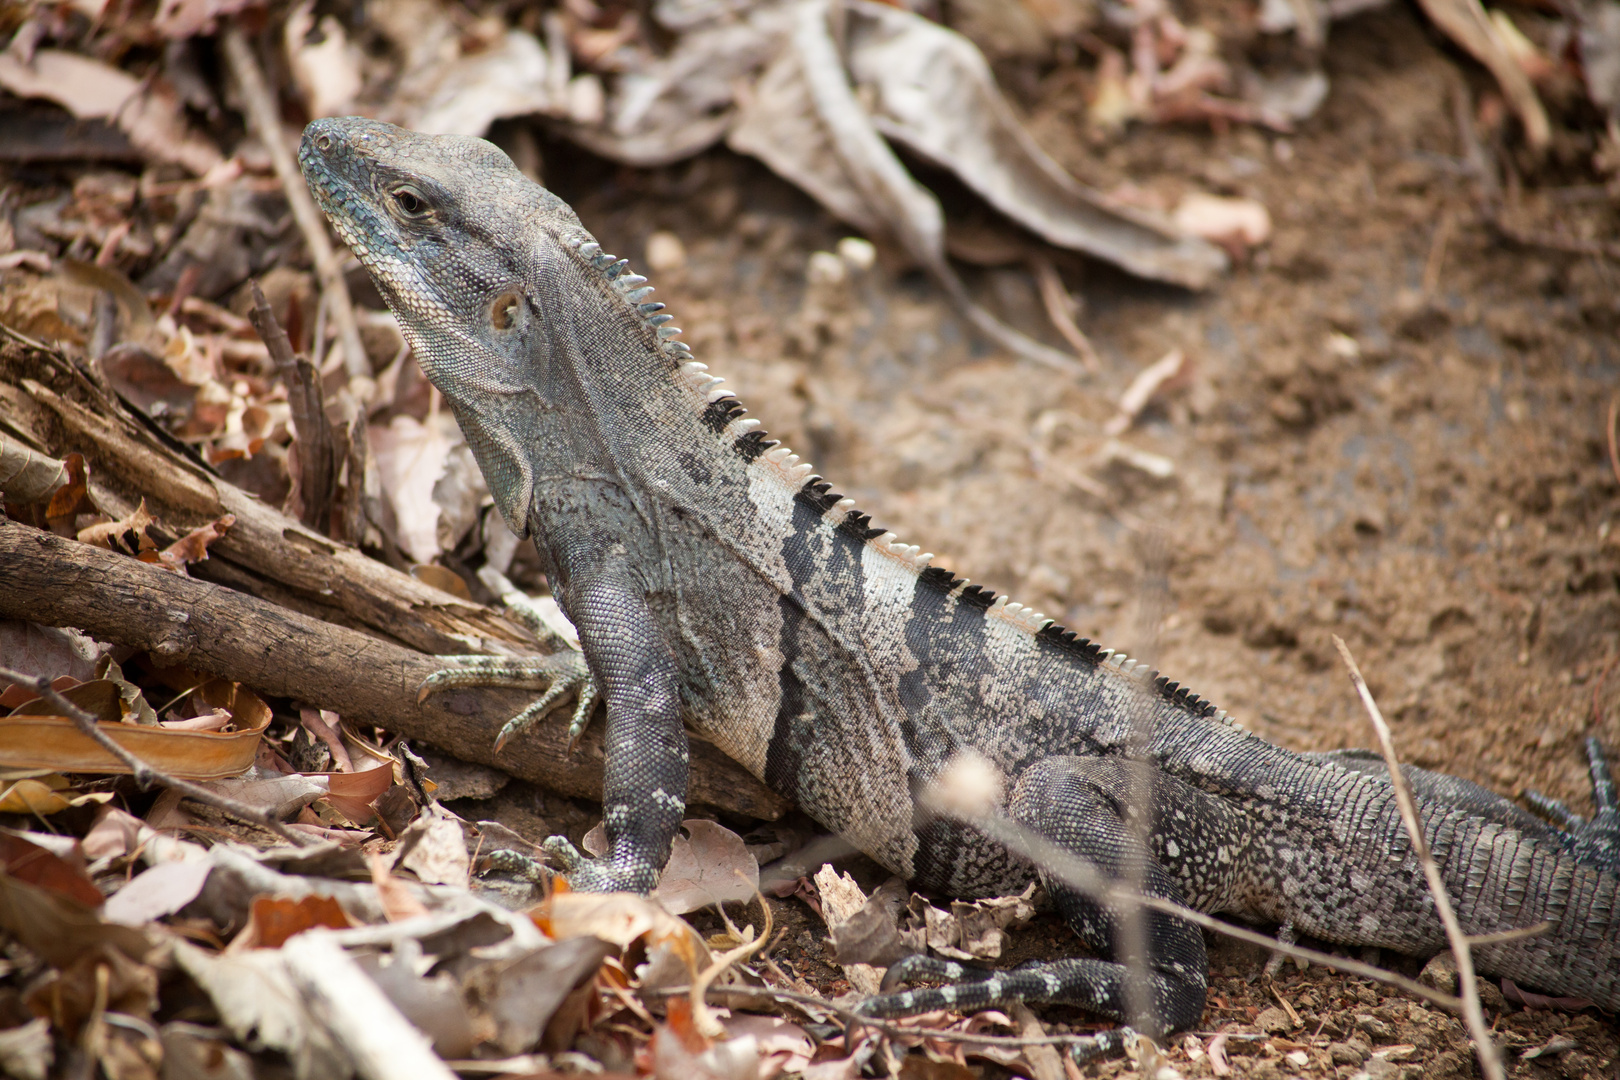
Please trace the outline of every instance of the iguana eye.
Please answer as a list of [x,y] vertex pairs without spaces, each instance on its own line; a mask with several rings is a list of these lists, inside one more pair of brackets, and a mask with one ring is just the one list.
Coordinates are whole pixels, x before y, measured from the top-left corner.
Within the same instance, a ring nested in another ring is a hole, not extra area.
[[427,200],[418,190],[408,185],[405,185],[395,189],[392,193],[394,204],[402,215],[408,218],[418,218],[426,216],[429,208]]
[[506,292],[497,297],[491,306],[490,316],[493,327],[497,330],[507,330],[516,325],[520,317],[523,300],[521,294],[514,292]]

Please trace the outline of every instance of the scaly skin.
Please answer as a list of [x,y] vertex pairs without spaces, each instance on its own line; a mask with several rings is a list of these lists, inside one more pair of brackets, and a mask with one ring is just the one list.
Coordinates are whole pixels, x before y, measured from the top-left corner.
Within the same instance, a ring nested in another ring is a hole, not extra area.
[[[605,255],[569,209],[483,140],[422,135],[354,117],[311,123],[299,154],[306,179],[338,231],[373,275],[424,370],[453,408],[508,525],[533,539],[608,712],[605,818],[609,855],[590,861],[556,844],[577,888],[650,889],[684,812],[688,726],[886,866],[923,887],[967,898],[1016,891],[1039,873],[973,829],[917,813],[911,796],[965,749],[988,759],[1005,778],[1003,812],[1111,873],[1136,875],[1147,893],[1342,943],[1432,954],[1445,942],[1381,767],[1354,756],[1296,755],[1245,732],[1188,690],[950,574],[877,528],[785,449],[768,440],[681,343],[626,262]],[[1425,825],[1464,930],[1475,935],[1550,920],[1547,934],[1478,949],[1479,969],[1549,990],[1620,1006],[1620,953],[1612,805],[1603,802],[1597,823],[1562,833],[1477,786],[1412,769]],[[1103,958],[1040,964],[938,988],[882,995],[863,1006],[874,1016],[1020,1000],[1070,1000],[1152,1032],[1192,1025],[1203,1011],[1207,965],[1201,932],[1173,916],[1145,914],[1147,986],[1133,987],[1120,955],[1118,913],[1048,881],[1056,903],[1078,935]],[[1133,784],[1126,751],[1150,764],[1144,784]],[[1147,789],[1145,832],[1132,821]],[[934,974],[926,962],[900,973]]]

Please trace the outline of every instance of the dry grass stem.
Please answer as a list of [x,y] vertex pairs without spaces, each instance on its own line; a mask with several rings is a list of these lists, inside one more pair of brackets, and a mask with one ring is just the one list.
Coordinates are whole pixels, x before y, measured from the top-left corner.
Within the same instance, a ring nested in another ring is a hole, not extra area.
[[313,201],[285,139],[279,117],[279,109],[267,85],[248,40],[238,26],[227,26],[221,34],[225,55],[244,100],[250,127],[265,146],[295,219],[309,249],[324,296],[328,301],[344,355],[344,365],[351,380],[364,380],[355,390],[362,398],[370,397],[359,388],[370,384],[371,371],[341,267],[327,234],[325,219]]
[[1421,866],[1457,964],[1463,1017],[1473,1040],[1482,1071],[1487,1080],[1505,1080],[1505,1073],[1484,1018],[1477,990],[1469,940],[1457,919],[1418,817],[1415,800],[1400,767],[1390,730],[1351,654],[1342,639],[1334,634],[1333,641],[1349,671],[1351,679],[1366,709],[1388,769],[1399,812]]

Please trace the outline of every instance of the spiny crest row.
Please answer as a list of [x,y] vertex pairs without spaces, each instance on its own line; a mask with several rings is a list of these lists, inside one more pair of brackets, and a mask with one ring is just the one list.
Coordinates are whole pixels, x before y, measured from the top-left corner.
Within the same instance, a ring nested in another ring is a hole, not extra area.
[[671,359],[680,362],[691,358],[690,348],[675,337],[681,332],[679,328],[667,325],[673,320],[671,315],[662,313],[665,307],[664,303],[644,300],[655,290],[653,286],[644,284],[648,278],[629,271],[629,261],[603,252],[599,243],[576,236],[570,245],[595,268],[603,273],[604,277],[632,308],[654,328],[662,352]]
[[700,420],[718,436],[731,436],[733,450],[749,464],[763,456],[781,469],[788,482],[797,487],[796,496],[845,535],[860,543],[869,543],[913,566],[924,585],[956,598],[959,603],[1006,619],[1042,640],[1096,663],[1113,666],[1124,674],[1150,683],[1166,698],[1204,717],[1230,723],[1227,714],[1185,687],[1115,650],[1104,648],[1036,612],[930,563],[932,553],[921,553],[917,546],[898,543],[895,534],[873,526],[869,515],[854,509],[854,501],[831,491],[831,485],[764,432],[731,391],[719,388],[724,379],[707,374],[707,366],[693,360],[690,347],[675,338],[680,332],[660,302],[643,302],[654,290],[645,277],[629,271],[629,261],[604,253],[597,242],[578,237],[572,245],[655,330],[663,354],[678,364],[681,378],[707,402]]

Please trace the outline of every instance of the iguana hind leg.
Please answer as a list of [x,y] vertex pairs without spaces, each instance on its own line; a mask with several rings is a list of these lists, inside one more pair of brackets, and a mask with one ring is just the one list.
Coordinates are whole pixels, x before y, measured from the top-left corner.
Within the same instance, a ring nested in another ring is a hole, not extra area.
[[1577,858],[1611,872],[1620,872],[1620,807],[1606,754],[1599,740],[1589,736],[1585,744],[1593,793],[1594,813],[1590,819],[1581,818],[1563,803],[1532,790],[1524,792],[1526,802],[1557,825],[1567,839],[1567,846]]
[[[944,1008],[971,1010],[1014,1002],[1067,1002],[1128,1023],[1142,1031],[1156,1034],[1192,1025],[1203,1013],[1207,979],[1207,956],[1201,930],[1176,917],[1143,910],[1146,957],[1140,973],[1114,959],[1077,958],[1026,964],[1009,971],[985,972],[915,957],[898,964],[897,980],[926,975],[954,980],[951,985],[886,994],[863,1001],[859,1011],[872,1016],[901,1016]],[[1047,758],[1026,769],[1014,787],[1009,806],[1010,816],[1114,878],[1137,876],[1145,894],[1183,902],[1177,881],[1153,853],[1143,848],[1127,816],[1131,787],[1127,768],[1112,760],[1072,756]],[[1041,878],[1059,911],[1085,944],[1107,957],[1121,957],[1125,951],[1119,910],[1086,897],[1042,872]],[[1145,1014],[1133,1007],[1129,981],[1141,974],[1147,979],[1139,1003],[1147,1008]]]

